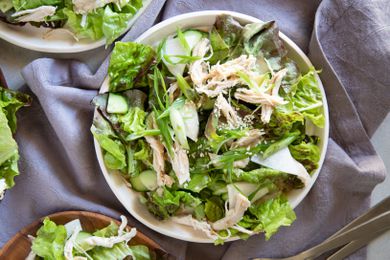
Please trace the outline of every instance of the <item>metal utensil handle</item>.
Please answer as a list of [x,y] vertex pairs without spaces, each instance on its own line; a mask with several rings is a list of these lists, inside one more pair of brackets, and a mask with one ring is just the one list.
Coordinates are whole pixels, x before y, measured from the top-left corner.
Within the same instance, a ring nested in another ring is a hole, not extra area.
[[298,259],[313,259],[328,251],[344,245],[354,240],[357,240],[369,234],[376,233],[389,228],[390,226],[390,210],[376,217],[345,232],[314,247],[295,256],[300,258]]
[[377,204],[362,215],[358,217],[331,236],[326,240],[324,241],[327,241],[339,235],[344,232],[353,228],[373,218],[374,217],[379,215],[389,210],[390,210],[390,196],[389,196]]
[[369,234],[358,240],[353,241],[346,245],[342,248],[326,259],[329,260],[338,260],[343,259],[350,255],[356,251],[369,243],[369,242],[387,232],[390,228],[389,226],[386,230],[383,230],[375,233]]

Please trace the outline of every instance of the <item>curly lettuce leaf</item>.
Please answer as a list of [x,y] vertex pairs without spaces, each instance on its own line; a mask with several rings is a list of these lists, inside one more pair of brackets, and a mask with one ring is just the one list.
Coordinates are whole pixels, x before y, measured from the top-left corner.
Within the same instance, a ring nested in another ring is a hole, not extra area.
[[3,111],[7,118],[9,127],[11,128],[12,133],[15,133],[16,129],[17,122],[16,113],[21,107],[28,105],[32,102],[31,97],[28,95],[20,92],[7,89],[3,88],[0,87],[0,107],[2,111]]
[[117,135],[113,131],[111,126],[99,113],[95,118],[92,126],[91,131],[93,135],[96,139],[103,150],[104,159],[106,166],[110,169],[116,169],[120,170],[126,168],[127,165],[126,160],[126,149],[122,142],[118,139]]
[[279,37],[279,29],[274,20],[266,23],[254,23],[246,25],[243,31],[243,42],[244,48],[247,54],[251,54],[259,58],[264,58],[271,70],[275,72],[285,68],[287,69],[287,74],[283,79],[282,86],[286,92],[290,92],[290,85],[296,82],[300,74],[297,65],[291,59],[287,58],[287,51],[282,41]]
[[[259,222],[253,226],[256,229],[264,231],[265,233],[266,240],[269,240],[272,235],[276,233],[281,226],[289,226],[296,220],[296,216],[287,199],[282,195],[268,200],[258,205],[253,205],[249,207],[249,211],[252,216],[250,217],[255,220],[254,223]],[[238,223],[241,225],[241,222]]]
[[50,260],[58,260],[65,259],[64,254],[64,248],[66,240],[67,235],[65,227],[62,225],[57,225],[52,221],[51,221],[46,217],[43,222],[43,226],[39,228],[37,232],[37,236],[32,243],[32,251],[42,258]]
[[153,48],[147,45],[131,42],[117,42],[115,46],[111,56],[110,63],[108,71],[110,77],[110,81],[109,92],[116,92],[125,90],[133,88],[142,78],[148,71],[150,67],[155,60],[156,54]]
[[289,98],[293,105],[294,109],[302,114],[314,124],[319,127],[323,128],[325,124],[325,118],[323,112],[322,94],[318,86],[318,83],[316,79],[316,72],[314,68],[311,68],[308,73],[300,77],[298,81],[292,86],[291,92],[288,98]]
[[70,28],[79,38],[89,38],[93,40],[98,40],[104,36],[103,30],[104,8],[98,8],[95,12],[87,14],[83,22],[83,16],[75,13],[72,9],[68,8],[64,8],[62,11],[67,18],[66,27]]
[[130,107],[129,111],[125,114],[122,116],[118,117],[119,121],[121,124],[122,129],[129,133],[130,134],[137,133],[145,130],[146,129],[145,122],[146,116],[146,112],[143,110],[137,107]]
[[304,126],[304,116],[300,113],[296,111],[286,109],[282,109],[277,107],[273,112],[269,123],[267,126],[268,130],[276,137],[281,137],[287,135],[288,133],[293,131],[299,128]]
[[317,144],[314,138],[309,138],[309,140],[305,140],[297,144],[295,144],[289,145],[289,149],[293,157],[304,166],[309,173],[313,173],[318,167],[318,163],[320,159],[320,149],[317,145]]

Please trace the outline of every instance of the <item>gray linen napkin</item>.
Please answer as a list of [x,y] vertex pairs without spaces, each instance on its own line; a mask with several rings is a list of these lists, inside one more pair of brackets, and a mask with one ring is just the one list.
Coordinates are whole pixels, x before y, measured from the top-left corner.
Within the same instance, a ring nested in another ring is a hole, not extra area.
[[[383,9],[387,1],[323,1],[319,6],[319,1],[305,0],[244,1],[228,0],[222,1],[180,0],[167,2],[162,15],[162,19],[186,12],[210,9],[224,9],[242,12],[266,20],[275,19],[283,31],[289,36],[305,51],[309,51],[310,57],[316,68],[322,69],[321,77],[325,87],[330,108],[331,136],[325,162],[318,179],[312,190],[296,210],[297,220],[290,228],[284,228],[267,243],[261,235],[253,237],[246,241],[240,241],[217,247],[210,245],[187,243],[159,235],[130,218],[131,223],[163,245],[167,250],[183,259],[245,259],[256,256],[284,256],[296,253],[320,242],[368,208],[371,190],[385,177],[385,170],[382,162],[375,152],[368,138],[390,110],[389,93],[385,88],[390,85],[390,78],[386,70],[390,65],[390,46],[387,41],[390,33],[390,18]],[[18,229],[39,217],[59,210],[78,209],[97,211],[113,216],[118,216],[119,212],[126,213],[104,182],[96,161],[89,129],[92,118],[92,108],[88,103],[95,94],[107,67],[101,68],[94,76],[85,65],[75,61],[40,59],[27,66],[22,74],[39,101],[22,112],[17,136],[21,152],[21,174],[14,189],[8,192],[0,207],[0,245],[6,242]],[[359,259],[364,258],[364,250],[353,257]],[[140,32],[147,29],[146,25],[133,31]],[[310,40],[316,10],[315,29]],[[147,18],[144,23],[152,20]],[[128,36],[127,40],[135,39]]]

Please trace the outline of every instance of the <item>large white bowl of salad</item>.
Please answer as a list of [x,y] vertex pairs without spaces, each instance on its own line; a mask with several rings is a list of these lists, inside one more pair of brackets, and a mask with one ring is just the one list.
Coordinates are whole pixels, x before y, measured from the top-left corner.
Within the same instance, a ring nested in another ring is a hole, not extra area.
[[47,0],[43,1],[19,0],[0,0],[0,37],[9,42],[21,47],[37,51],[51,53],[73,53],[85,51],[110,44],[128,30],[138,17],[152,1],[150,0]]
[[221,11],[203,11],[173,17],[148,30],[134,42],[127,43],[117,42],[112,54],[107,77],[101,88],[100,93],[92,102],[96,107],[94,121],[91,130],[94,136],[97,155],[102,171],[110,187],[124,206],[135,218],[157,232],[182,240],[217,244],[262,233],[267,240],[283,226],[290,226],[297,217],[293,210],[307,194],[318,176],[325,156],[329,128],[327,103],[324,90],[316,71],[304,53],[289,39],[279,31],[276,22],[263,22],[253,17],[233,12]]

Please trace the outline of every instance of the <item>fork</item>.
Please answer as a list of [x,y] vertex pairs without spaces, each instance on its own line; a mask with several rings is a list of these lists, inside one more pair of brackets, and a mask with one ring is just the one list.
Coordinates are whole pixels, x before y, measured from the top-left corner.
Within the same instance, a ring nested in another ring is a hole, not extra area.
[[366,213],[359,217],[327,239],[322,243],[312,248],[293,256],[285,258],[255,258],[252,260],[302,260],[313,259],[321,255],[326,252],[339,247],[344,246],[338,251],[329,257],[328,260],[333,260],[342,259],[365,245],[370,241],[383,233],[390,228],[390,197],[388,197],[380,202]]

